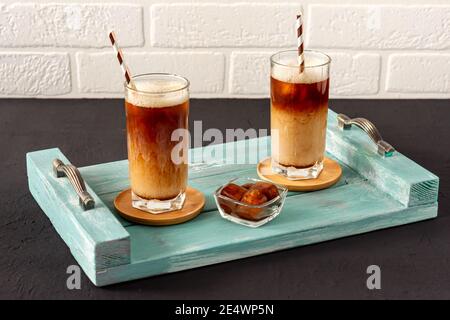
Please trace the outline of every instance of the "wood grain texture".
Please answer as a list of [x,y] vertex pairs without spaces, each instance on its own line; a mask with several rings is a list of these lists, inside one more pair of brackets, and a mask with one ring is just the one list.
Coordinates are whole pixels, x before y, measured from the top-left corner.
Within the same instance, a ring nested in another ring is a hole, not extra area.
[[108,209],[87,183],[86,188],[94,198],[96,204],[94,209],[86,211],[82,210],[78,203],[78,198],[67,178],[54,178],[52,170],[52,160],[58,158],[66,163],[71,163],[57,148],[27,153],[27,168],[29,187],[31,192],[58,232],[67,244],[92,281],[96,281],[95,277],[96,273],[110,267],[130,263],[130,238],[128,233],[111,213]]
[[[128,161],[116,161],[118,162],[107,163],[100,165],[85,167],[79,169],[85,179],[91,186],[95,190],[99,189],[98,196],[112,212],[123,226],[128,226],[133,223],[124,219],[116,212],[113,203],[114,199],[123,189],[116,190],[118,186],[128,188],[129,186],[129,181],[127,176],[119,174],[117,172],[127,172],[128,168]],[[204,165],[198,166],[190,166],[189,175],[189,184],[196,188],[201,188],[205,196],[205,202],[204,212],[217,209],[212,193],[223,184],[223,181],[228,181],[239,176],[258,178],[255,165],[233,165],[229,164],[219,165],[217,164],[212,166]],[[367,180],[343,163],[340,163],[342,171],[342,178],[334,185],[330,188],[336,188],[344,185]],[[108,191],[107,184],[102,182],[102,178],[111,182],[114,178],[118,180],[110,184],[112,191]],[[96,179],[93,173],[98,166],[100,174]],[[288,197],[299,193],[297,192],[289,192]],[[106,171],[102,166],[109,167]]]
[[[203,214],[193,221],[181,225],[159,228],[129,224],[125,226],[131,236],[132,258],[130,266],[111,269],[98,276],[98,285],[104,285],[152,275],[177,271],[269,252],[291,247],[324,241],[336,238],[435,217],[437,213],[437,204],[409,209],[390,196],[376,189],[372,184],[344,164],[342,180],[330,189],[312,193],[290,192],[281,215],[266,226],[255,231],[221,219],[212,202],[206,206]],[[257,177],[254,165],[238,165],[235,172],[232,165],[205,165],[195,167],[197,175],[190,180],[190,184],[202,189],[208,197],[225,181],[240,175]],[[115,173],[103,171],[107,181]],[[113,201],[116,192],[112,192],[109,201]],[[116,166],[113,171],[124,171]],[[98,184],[102,189],[104,184]],[[119,163],[126,166],[124,162]]]
[[[127,228],[132,238],[132,264],[112,268],[98,277],[98,285],[106,285],[154,275],[173,272],[223,262],[314,243],[437,217],[437,204],[406,208],[394,200],[385,197],[369,185],[344,186],[330,193],[331,189],[299,195],[297,200],[290,198],[279,217],[261,228],[251,229],[234,224],[221,218],[218,212],[213,211],[200,215],[196,220],[167,228],[147,227],[135,225]],[[378,201],[378,205],[373,207],[373,201]],[[383,197],[380,202],[379,196]]]
[[120,216],[134,223],[146,225],[161,226],[165,226],[179,224],[196,218],[201,212],[205,204],[205,196],[198,190],[188,186],[186,190],[186,198],[182,208],[178,210],[168,212],[159,214],[154,214],[137,209],[132,206],[132,202],[131,189],[127,189],[119,193],[114,200],[114,206],[117,210]]
[[[327,151],[331,153],[337,158],[354,169],[376,186],[393,197],[406,206],[414,206],[436,202],[438,197],[439,181],[438,177],[397,151],[392,157],[384,158],[377,154],[375,145],[370,139],[365,132],[358,128],[354,128],[347,131],[343,131],[337,127],[336,113],[329,109],[327,133]],[[390,137],[384,137],[388,142]]]
[[261,179],[273,182],[273,183],[281,185],[292,191],[305,191],[303,192],[315,191],[327,188],[338,182],[342,174],[342,170],[337,161],[331,159],[325,156],[323,163],[324,167],[318,178],[314,179],[296,180],[290,180],[283,176],[273,173],[271,167],[271,159],[268,158],[258,163],[257,168],[258,175]]
[[[343,170],[342,178],[337,184],[327,189],[312,193],[290,192],[280,216],[262,228],[251,229],[232,223],[221,218],[215,207],[212,194],[223,183],[240,176],[257,177],[255,163],[267,155],[270,139],[266,137],[191,150],[191,160],[189,185],[202,191],[206,197],[204,212],[195,220],[178,225],[159,227],[135,225],[118,217],[117,212],[113,211],[113,198],[121,191],[129,186],[127,160],[80,168],[90,190],[94,193],[104,220],[88,219],[89,215],[81,214],[75,196],[67,182],[54,180],[46,167],[56,155],[67,161],[58,150],[45,150],[27,155],[31,191],[58,231],[69,246],[75,257],[93,282],[99,286],[165,273],[173,272],[318,242],[431,218],[437,216],[437,202],[429,202],[435,187],[433,183],[435,176],[403,156],[398,158],[408,169],[401,172],[399,177],[393,175],[389,178],[410,191],[386,191],[387,182],[379,182],[381,176],[393,168],[375,157],[364,148],[371,148],[361,132],[352,132],[352,141],[346,136],[335,137],[333,141],[341,144],[343,148],[355,149],[356,142],[361,143],[361,154],[353,152],[333,154],[333,147],[328,149],[328,156],[338,160]],[[124,242],[118,241],[117,249],[119,253],[111,251],[98,257],[99,252],[107,251],[117,239],[109,241],[99,241],[106,246],[97,251],[97,241],[111,235],[110,225],[115,235],[127,233]],[[412,189],[422,193],[422,199],[405,202],[405,195],[410,195]],[[222,152],[223,161],[208,161],[208,154]],[[40,180],[49,180],[49,185],[44,192],[40,191]],[[72,214],[61,215],[59,208],[65,206]],[[125,257],[128,249],[128,261],[116,258]],[[426,204],[419,204],[427,197]],[[128,248],[122,246],[127,240]],[[370,170],[368,174],[361,170]],[[237,161],[242,164],[231,164]]]

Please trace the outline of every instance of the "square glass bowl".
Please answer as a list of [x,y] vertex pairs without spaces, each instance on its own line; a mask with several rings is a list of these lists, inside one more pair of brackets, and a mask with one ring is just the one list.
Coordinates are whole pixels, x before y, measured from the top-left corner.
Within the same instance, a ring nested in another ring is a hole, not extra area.
[[233,183],[241,186],[248,183],[254,183],[258,182],[271,183],[266,181],[252,178],[234,178],[217,189],[214,194],[214,198],[220,214],[223,218],[242,225],[255,228],[263,225],[270,221],[280,214],[285,201],[288,190],[280,185],[273,184],[278,190],[279,195],[276,197],[261,205],[252,205],[233,199],[221,194],[223,188],[229,184]]

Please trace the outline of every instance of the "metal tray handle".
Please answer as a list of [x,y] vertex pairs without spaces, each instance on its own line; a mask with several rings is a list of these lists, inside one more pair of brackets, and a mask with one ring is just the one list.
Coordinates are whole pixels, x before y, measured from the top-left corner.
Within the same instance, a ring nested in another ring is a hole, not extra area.
[[373,123],[368,120],[364,118],[350,118],[344,114],[338,114],[337,117],[339,129],[347,130],[351,129],[352,125],[356,125],[368,134],[372,141],[376,144],[378,153],[385,157],[390,157],[394,154],[395,150],[390,144],[383,140],[381,135]]
[[87,192],[85,184],[83,179],[78,169],[74,166],[70,164],[66,165],[62,161],[58,159],[53,159],[53,170],[56,177],[62,177],[66,176],[69,180],[76,192],[79,197],[79,202],[81,207],[85,210],[89,210],[94,208],[95,202],[92,196]]

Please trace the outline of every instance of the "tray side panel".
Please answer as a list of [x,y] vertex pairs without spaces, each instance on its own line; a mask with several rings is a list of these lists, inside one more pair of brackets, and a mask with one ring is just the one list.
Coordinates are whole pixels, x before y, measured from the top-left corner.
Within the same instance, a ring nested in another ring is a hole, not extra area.
[[344,131],[338,128],[337,122],[336,113],[329,109],[328,119],[327,136],[327,151],[362,175],[378,188],[390,195],[406,206],[414,206],[436,202],[438,198],[439,181],[438,177],[397,151],[392,157],[384,158],[377,154],[376,148],[365,132],[358,128],[353,128],[350,130]]
[[134,262],[129,265],[111,268],[98,275],[98,285],[102,286],[151,276],[179,271],[239,259],[286,249],[330,240],[395,226],[411,223],[436,217],[437,213],[437,203],[407,208],[396,211],[377,214],[364,217],[357,221],[352,221],[327,225],[319,228],[302,230],[246,241],[231,241],[226,245],[193,252],[187,252],[178,256],[164,257]]
[[[67,178],[55,178],[52,171],[52,160],[58,158],[67,163],[70,163],[58,148],[27,153],[27,173],[31,192],[58,232],[74,254],[81,266],[86,269],[87,274],[93,274],[92,269],[96,271],[130,262],[130,238],[128,233],[111,213],[106,206],[87,184],[86,187],[94,198],[96,205],[94,209],[83,211],[78,203],[78,198]],[[94,277],[93,282],[97,282]]]
[[96,271],[94,265],[95,258],[93,241],[88,237],[79,238],[79,231],[73,228],[73,222],[65,217],[66,209],[59,207],[59,205],[54,202],[49,200],[50,198],[49,190],[42,184],[39,174],[32,165],[28,165],[29,190],[40,207],[46,214],[57,232],[69,248],[71,253],[88,277],[93,283],[96,283]]
[[222,247],[230,244],[257,240],[268,237],[280,236],[289,233],[323,228],[335,224],[355,222],[367,217],[381,215],[385,213],[402,211],[405,207],[387,195],[381,192],[367,182],[362,182],[333,189],[328,189],[315,192],[296,194],[286,199],[282,212],[276,219],[260,228],[253,229],[238,225],[221,218],[217,210],[204,213],[191,222],[164,228],[149,228],[138,225],[127,227],[132,239],[132,262],[147,259],[178,256],[215,247]]

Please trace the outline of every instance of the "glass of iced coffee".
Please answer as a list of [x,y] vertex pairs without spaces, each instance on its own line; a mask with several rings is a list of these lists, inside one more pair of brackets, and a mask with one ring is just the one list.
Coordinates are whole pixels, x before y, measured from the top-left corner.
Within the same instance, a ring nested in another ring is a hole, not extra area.
[[188,174],[188,143],[189,83],[187,79],[173,74],[153,73],[134,76],[131,84],[125,84],[125,105],[126,113],[129,172],[132,194],[132,207],[156,214],[181,209],[184,203]]
[[329,88],[329,68],[331,60],[326,54],[316,51],[304,50],[304,69],[299,67],[297,50],[289,50],[276,53],[271,58],[271,142],[272,171],[282,175],[291,180],[312,179],[317,178],[322,170],[325,149]]

